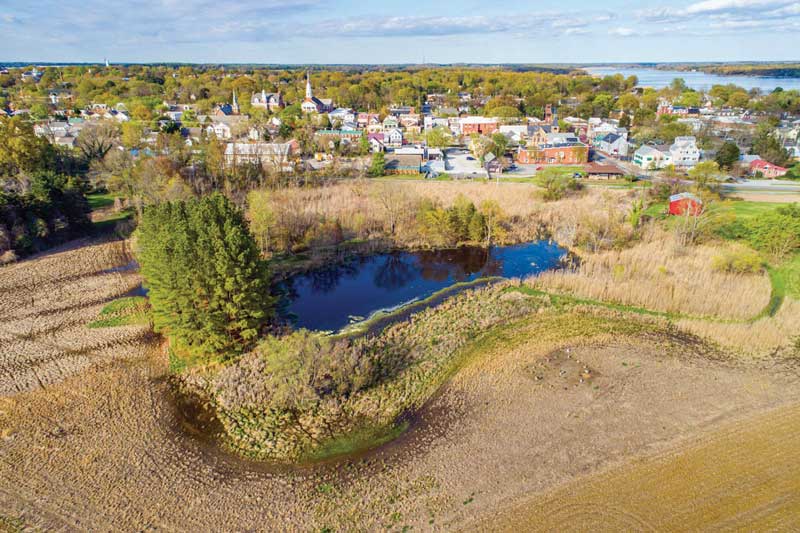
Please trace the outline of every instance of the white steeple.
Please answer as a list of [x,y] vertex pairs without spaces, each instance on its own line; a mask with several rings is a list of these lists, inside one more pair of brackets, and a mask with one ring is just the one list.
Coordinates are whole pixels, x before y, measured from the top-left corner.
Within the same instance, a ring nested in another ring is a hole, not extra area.
[[310,71],[307,71],[306,95],[306,99],[310,100],[314,97],[313,96],[310,78]]

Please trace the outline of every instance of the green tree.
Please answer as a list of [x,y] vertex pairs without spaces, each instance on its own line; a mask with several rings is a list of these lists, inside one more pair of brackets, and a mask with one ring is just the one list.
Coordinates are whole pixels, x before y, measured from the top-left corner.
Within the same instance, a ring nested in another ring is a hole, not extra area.
[[137,230],[137,256],[153,310],[154,328],[170,339],[174,350],[182,357],[199,356],[210,359],[230,359],[253,347],[272,313],[273,298],[269,294],[269,279],[265,264],[260,259],[257,245],[247,226],[242,213],[222,195],[216,193],[198,200],[168,202],[147,207]]
[[730,169],[739,159],[740,155],[740,150],[734,142],[726,141],[720,148],[717,153],[715,160],[720,168]]
[[753,142],[752,153],[758,155],[763,159],[775,165],[784,166],[791,160],[791,154],[783,146],[781,142],[774,133],[774,129],[766,122],[759,125],[756,137]]
[[558,200],[567,196],[570,192],[578,190],[581,188],[580,184],[570,173],[556,169],[546,168],[536,174],[535,180],[538,186],[543,189],[542,196],[544,200],[551,201]]
[[428,147],[442,149],[448,148],[452,141],[452,137],[446,129],[442,127],[437,127],[426,132],[426,142]]
[[385,175],[385,165],[386,167],[385,154],[380,151],[373,154],[371,163],[368,172],[369,176],[374,177],[379,177]]
[[12,176],[22,171],[46,170],[52,164],[53,154],[52,146],[47,140],[36,136],[30,123],[25,121],[20,117],[16,116],[9,118],[0,118],[0,176]]

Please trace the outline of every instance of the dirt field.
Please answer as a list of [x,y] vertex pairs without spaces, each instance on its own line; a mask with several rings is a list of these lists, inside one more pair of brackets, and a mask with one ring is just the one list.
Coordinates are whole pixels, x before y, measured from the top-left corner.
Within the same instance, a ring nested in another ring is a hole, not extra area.
[[[680,499],[681,493],[704,495],[720,483],[750,488],[765,500],[763,520],[796,520],[779,499],[786,486],[773,466],[798,452],[778,445],[800,422],[800,383],[795,366],[782,362],[736,363],[690,339],[649,332],[622,334],[628,318],[548,311],[489,336],[475,346],[472,360],[414,422],[411,431],[386,448],[344,461],[300,469],[280,469],[233,458],[192,434],[182,424],[165,382],[166,364],[155,346],[125,329],[87,330],[80,325],[93,319],[104,300],[127,290],[129,273],[105,274],[97,267],[74,268],[48,290],[38,289],[29,312],[15,312],[12,305],[3,306],[2,391],[0,395],[0,526],[66,530],[337,530],[433,530],[473,529],[477,520],[528,519],[536,505],[570,505],[584,500],[569,483],[584,478],[587,500],[605,484],[642,497],[623,509],[643,524],[666,524],[672,499],[649,499],[638,491],[662,471],[665,495]],[[710,472],[719,443],[706,435],[727,427],[737,428],[727,442],[743,438],[753,463],[740,470],[741,454],[732,454],[713,476],[666,476],[667,460],[686,460],[687,470],[702,462]],[[9,332],[40,330],[16,325],[44,308],[45,294],[62,294],[46,343],[35,333],[23,342]],[[60,372],[38,364],[36,342],[55,353],[67,354],[78,338],[87,359],[78,365],[66,355],[48,358]],[[91,284],[110,276],[124,279],[109,293],[67,290],[78,279]],[[73,264],[73,250],[14,266],[46,271],[45,264]],[[0,269],[2,294],[17,294],[22,273]],[[769,422],[768,438],[758,445],[758,434],[744,431],[761,416]],[[685,506],[686,523],[715,523],[694,518],[705,506]],[[567,509],[565,519],[587,524],[589,518]],[[570,524],[556,520],[544,526],[562,530]],[[737,505],[733,499],[721,509],[728,515]],[[643,470],[613,477],[618,468]],[[780,481],[776,491],[764,489],[776,479]],[[638,530],[639,522],[618,522]],[[689,450],[687,458],[670,450]]]
[[796,436],[800,428],[800,407],[795,405],[770,411],[724,427],[686,445],[659,456],[638,460],[609,472],[581,479],[546,495],[517,505],[468,529],[482,531],[650,531],[705,530],[791,531],[800,529],[800,464],[797,460],[800,444]]
[[147,331],[139,327],[119,328],[115,330],[89,329],[83,326],[94,318],[105,303],[135,287],[141,281],[137,273],[124,267],[132,260],[123,242],[92,243],[79,241],[30,260],[0,268],[0,396],[31,389],[58,382],[92,364],[115,358],[141,355],[141,340]]

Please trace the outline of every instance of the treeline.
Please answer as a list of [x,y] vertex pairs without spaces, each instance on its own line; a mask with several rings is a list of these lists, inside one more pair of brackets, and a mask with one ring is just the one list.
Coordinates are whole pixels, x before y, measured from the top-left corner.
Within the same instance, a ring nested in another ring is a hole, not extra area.
[[768,76],[795,78],[800,77],[800,63],[740,63],[738,64],[699,64],[662,67],[669,70],[700,70],[703,72],[722,75]]
[[[80,109],[92,103],[125,104],[135,119],[148,121],[158,117],[164,100],[195,105],[200,114],[208,112],[217,104],[231,101],[233,91],[237,92],[243,113],[258,113],[250,107],[249,94],[260,91],[281,92],[288,103],[298,104],[304,99],[305,69],[235,68],[204,68],[131,65],[105,68],[92,66],[47,67],[39,83],[22,83],[17,70],[0,76],[0,84],[8,95],[6,101],[0,101],[0,107],[10,104],[39,114],[49,108],[48,95],[55,89],[71,95],[73,99],[63,101],[68,109]],[[454,106],[460,103],[458,92],[469,92],[475,96],[494,97],[508,96],[517,98],[513,106],[529,115],[542,115],[545,104],[554,103],[567,96],[579,97],[596,91],[618,93],[632,87],[636,79],[596,79],[581,72],[557,73],[534,71],[516,71],[499,68],[476,68],[439,67],[398,70],[350,69],[322,69],[312,71],[312,81],[316,96],[332,98],[337,105],[378,112],[393,104],[420,106],[428,94],[442,94],[445,103]]]
[[42,250],[48,247],[85,234],[90,230],[89,206],[79,184],[69,177],[48,172],[37,172],[29,177],[24,192],[0,191],[0,264],[12,261],[18,257]]
[[10,118],[0,117],[0,262],[4,263],[87,233],[91,228],[88,203],[84,194],[87,184],[81,175],[87,168],[85,162],[74,154],[56,147],[34,135],[31,125],[17,117]]

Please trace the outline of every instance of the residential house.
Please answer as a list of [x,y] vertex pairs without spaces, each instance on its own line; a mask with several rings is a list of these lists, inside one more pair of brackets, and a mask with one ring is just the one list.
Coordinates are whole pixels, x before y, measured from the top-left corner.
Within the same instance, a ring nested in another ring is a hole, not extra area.
[[634,154],[633,159],[633,163],[645,170],[658,170],[672,164],[672,158],[670,152],[664,152],[654,147],[647,145],[642,145]]
[[593,144],[597,149],[613,157],[622,158],[627,157],[628,151],[628,143],[626,139],[615,133],[610,133],[596,139]]
[[416,109],[412,106],[400,105],[395,105],[390,107],[389,114],[399,118],[402,115],[414,114]]
[[402,146],[404,140],[404,136],[402,131],[398,128],[394,128],[384,132],[384,141],[385,145],[394,147],[398,146]]
[[392,115],[387,115],[384,119],[382,124],[384,132],[392,129],[399,128],[400,124],[399,120],[396,116]]
[[410,114],[403,114],[398,116],[398,119],[402,127],[406,128],[415,127],[419,126],[421,121],[419,114],[408,113]]
[[216,115],[212,116],[201,116],[197,119],[203,124],[205,124],[206,132],[209,135],[213,134],[219,139],[231,139],[240,135],[248,118],[247,116],[235,115],[228,116],[226,115]]
[[384,141],[384,133],[369,133],[368,136],[368,141],[370,145],[370,151],[374,153],[377,152],[385,152],[386,148]]
[[696,143],[696,138],[693,136],[680,136],[675,138],[674,142],[669,149],[673,165],[680,167],[692,167],[698,163],[700,158],[700,150]]
[[338,108],[328,113],[328,117],[331,124],[338,123],[344,129],[343,125],[346,123],[351,123],[356,124],[356,115],[351,109],[343,108]]
[[376,125],[381,123],[379,115],[380,114],[374,113],[359,112],[356,118],[356,121],[359,127],[364,128],[372,125]]
[[760,174],[762,176],[766,178],[773,179],[784,176],[788,171],[788,169],[768,162],[762,159],[756,159],[750,163],[750,172],[755,176]]

